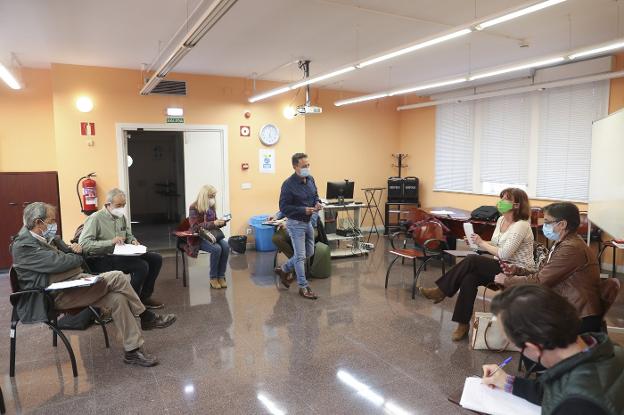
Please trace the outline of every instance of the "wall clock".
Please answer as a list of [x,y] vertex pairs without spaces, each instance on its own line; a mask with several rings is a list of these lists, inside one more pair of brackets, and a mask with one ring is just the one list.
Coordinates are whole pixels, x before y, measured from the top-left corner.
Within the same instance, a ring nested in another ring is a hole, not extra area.
[[259,136],[260,140],[264,145],[269,146],[275,145],[279,140],[280,135],[278,127],[273,124],[267,124],[261,127],[259,132]]

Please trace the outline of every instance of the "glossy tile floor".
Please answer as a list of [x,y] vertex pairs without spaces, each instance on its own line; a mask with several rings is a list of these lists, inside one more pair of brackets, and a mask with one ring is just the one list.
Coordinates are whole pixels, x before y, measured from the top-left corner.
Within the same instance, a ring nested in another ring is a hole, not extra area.
[[[447,395],[460,391],[465,377],[479,372],[481,364],[503,360],[501,354],[470,351],[467,342],[450,342],[452,300],[433,305],[421,297],[410,299],[411,266],[394,265],[389,290],[383,288],[385,270],[388,263],[382,239],[379,247],[367,257],[333,260],[333,277],[323,280],[312,280],[312,286],[321,298],[317,302],[298,297],[294,286],[290,291],[277,291],[273,283],[273,253],[249,252],[245,255],[232,255],[228,273],[229,289],[209,290],[207,274],[208,258],[205,254],[190,262],[189,288],[183,288],[181,281],[175,279],[174,257],[167,257],[157,285],[157,296],[168,303],[165,311],[177,313],[178,321],[168,329],[146,332],[146,347],[158,356],[162,364],[151,369],[124,365],[119,340],[114,336],[110,350],[105,349],[101,331],[93,327],[85,332],[67,331],[75,351],[79,368],[79,378],[72,378],[68,356],[61,343],[56,351],[51,344],[51,334],[46,327],[18,325],[16,378],[8,377],[8,335],[0,352],[4,375],[1,384],[9,413],[80,414],[453,414],[469,413],[447,401]],[[5,300],[0,305],[0,333],[9,333],[10,307],[7,300],[9,283],[5,274],[0,279],[0,290]],[[432,264],[423,275],[423,283],[429,286],[440,273],[440,268]],[[624,317],[623,304],[619,303],[613,313]]]

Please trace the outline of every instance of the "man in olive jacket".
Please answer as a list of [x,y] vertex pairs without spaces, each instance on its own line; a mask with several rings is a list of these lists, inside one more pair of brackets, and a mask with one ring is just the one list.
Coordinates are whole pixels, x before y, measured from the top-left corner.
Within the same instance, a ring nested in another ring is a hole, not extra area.
[[[46,288],[52,283],[83,278],[91,275],[83,273],[82,266],[81,245],[75,244],[68,246],[56,236],[56,210],[54,206],[40,202],[30,203],[24,210],[23,217],[24,226],[12,244],[13,267],[17,274],[19,290]],[[166,327],[175,321],[175,315],[161,316],[155,314],[144,307],[129,282],[129,277],[118,270],[98,275],[99,279],[93,286],[61,290],[52,292],[55,308],[60,309],[79,308],[91,305],[111,309],[115,325],[122,334],[125,352],[124,361],[129,364],[135,364],[148,367],[158,363],[157,359],[146,354],[142,349],[144,341],[141,329],[161,328]],[[48,320],[48,307],[42,294],[33,294],[21,296],[16,306],[19,319],[26,323]],[[135,316],[140,316],[142,322],[140,326]]]

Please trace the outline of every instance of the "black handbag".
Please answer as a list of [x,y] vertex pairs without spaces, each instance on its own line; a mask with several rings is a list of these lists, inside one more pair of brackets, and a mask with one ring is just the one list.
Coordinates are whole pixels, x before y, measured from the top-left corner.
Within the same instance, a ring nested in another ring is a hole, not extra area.
[[225,236],[223,232],[219,228],[211,229],[203,229],[203,228],[199,230],[199,234],[200,238],[212,244],[217,243],[225,238]]
[[471,218],[475,220],[485,221],[489,221],[493,222],[497,220],[500,215],[496,206],[481,206],[471,212]]

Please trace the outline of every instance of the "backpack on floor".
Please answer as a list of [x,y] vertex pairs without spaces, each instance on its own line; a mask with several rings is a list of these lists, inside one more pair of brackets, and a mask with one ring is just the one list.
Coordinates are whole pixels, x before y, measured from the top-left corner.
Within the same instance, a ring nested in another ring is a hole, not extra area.
[[331,276],[331,253],[330,249],[328,245],[321,242],[317,242],[315,246],[315,253],[312,259],[312,263],[310,267],[310,274],[315,278],[327,278]]

